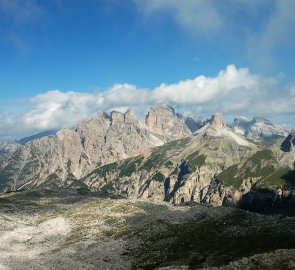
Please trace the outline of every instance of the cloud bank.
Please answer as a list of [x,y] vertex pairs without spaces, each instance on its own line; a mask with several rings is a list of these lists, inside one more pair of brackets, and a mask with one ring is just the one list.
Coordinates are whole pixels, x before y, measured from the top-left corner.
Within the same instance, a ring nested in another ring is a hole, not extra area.
[[220,111],[229,116],[233,117],[239,115],[259,115],[265,117],[274,117],[295,114],[295,85],[281,87],[280,80],[273,78],[266,78],[250,73],[247,68],[238,68],[234,65],[228,65],[226,69],[222,70],[214,77],[198,76],[194,79],[190,79],[172,84],[163,84],[153,89],[141,89],[129,84],[117,84],[104,91],[95,93],[86,93],[73,91],[63,92],[59,90],[54,90],[34,96],[27,101],[29,109],[20,116],[16,117],[0,114],[1,137],[20,136],[44,130],[61,128],[74,126],[78,121],[94,115],[99,111],[123,110],[129,107],[133,108],[139,115],[147,112],[148,107],[156,103],[165,103],[176,106],[177,110],[183,113],[188,112],[198,115],[208,116],[215,111]]

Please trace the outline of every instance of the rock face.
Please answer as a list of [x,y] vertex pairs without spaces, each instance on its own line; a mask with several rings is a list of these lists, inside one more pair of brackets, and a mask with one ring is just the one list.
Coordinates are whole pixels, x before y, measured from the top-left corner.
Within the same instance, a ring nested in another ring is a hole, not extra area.
[[226,124],[222,115],[220,112],[216,112],[218,113],[213,114],[211,118],[210,123],[213,128],[220,129],[226,128]]
[[185,123],[186,125],[192,133],[193,133],[199,129],[204,126],[204,123],[201,118],[196,119],[190,116],[186,117],[185,118]]
[[17,149],[21,147],[21,145],[13,141],[5,141],[0,143],[0,171],[5,165],[6,161]]
[[295,145],[295,130],[294,128],[291,132],[283,142],[281,146],[281,150],[285,152],[290,152],[294,149]]
[[0,157],[6,157],[10,155],[20,147],[21,146],[17,143],[12,141],[8,141],[0,143]]
[[258,141],[262,139],[265,140],[273,140],[277,139],[284,138],[288,135],[285,129],[277,125],[272,124],[271,122],[267,120],[260,117],[255,117],[251,120],[246,119],[248,118],[243,117],[239,117],[234,119],[234,124],[233,122],[232,130],[237,134],[243,135],[249,139],[256,141]]
[[1,162],[0,171],[0,189],[7,190],[13,190],[17,189],[50,184],[56,186],[64,185],[73,186],[81,184],[78,180],[99,166],[138,155],[144,152],[149,148],[161,145],[168,141],[178,139],[191,134],[189,130],[186,126],[183,119],[177,117],[173,109],[165,105],[159,105],[152,108],[146,118],[146,125],[139,120],[130,109],[125,113],[114,111],[109,115],[103,112],[99,112],[94,118],[82,121],[74,130],[65,129],[58,131],[55,135],[47,136],[34,140],[30,140],[26,144],[15,151],[5,162]]
[[295,170],[295,131],[294,128],[291,132],[283,142],[280,147],[280,151],[281,150],[283,154],[281,155],[280,162],[281,164],[294,170]]
[[182,118],[178,117],[173,108],[164,104],[158,104],[150,109],[146,118],[145,123],[149,131],[161,139],[168,141],[182,138],[190,135],[191,133]]

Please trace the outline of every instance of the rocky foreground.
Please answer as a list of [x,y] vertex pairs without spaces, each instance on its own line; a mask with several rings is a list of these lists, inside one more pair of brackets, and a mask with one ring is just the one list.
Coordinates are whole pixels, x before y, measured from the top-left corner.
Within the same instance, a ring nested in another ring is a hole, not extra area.
[[295,218],[283,216],[265,216],[233,208],[223,207],[202,206],[197,204],[174,206],[165,202],[157,203],[147,200],[123,199],[119,197],[98,197],[96,193],[80,194],[75,191],[57,190],[40,190],[24,192],[10,193],[0,195],[0,269],[167,269],[295,269]]

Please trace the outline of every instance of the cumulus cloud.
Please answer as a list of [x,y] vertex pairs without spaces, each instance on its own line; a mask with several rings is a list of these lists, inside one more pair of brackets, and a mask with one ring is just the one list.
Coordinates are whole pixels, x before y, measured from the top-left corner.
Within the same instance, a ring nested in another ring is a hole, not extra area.
[[176,106],[178,112],[192,112],[197,115],[209,116],[217,110],[232,118],[238,115],[259,115],[265,117],[277,117],[281,115],[295,115],[295,86],[282,87],[278,79],[266,78],[253,74],[246,68],[238,68],[233,65],[228,65],[226,69],[222,70],[214,77],[207,77],[203,75],[173,84],[163,84],[153,89],[141,89],[129,84],[117,84],[105,91],[94,93],[88,93],[71,91],[65,92],[58,90],[49,91],[35,96],[28,100],[29,109],[20,116],[14,118],[4,114],[0,114],[0,124],[1,128],[0,137],[11,136],[36,133],[43,130],[73,127],[80,120],[93,116],[99,111],[125,110],[129,107],[133,108],[138,114],[145,114],[150,106],[156,103],[165,103]]

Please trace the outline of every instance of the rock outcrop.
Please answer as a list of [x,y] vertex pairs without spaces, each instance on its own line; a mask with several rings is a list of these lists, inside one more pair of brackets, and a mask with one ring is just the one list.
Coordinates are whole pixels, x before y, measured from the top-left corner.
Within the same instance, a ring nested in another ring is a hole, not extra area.
[[281,146],[281,150],[285,152],[291,152],[295,147],[295,130],[294,128],[291,132],[283,142]]
[[146,117],[145,122],[148,130],[159,138],[167,142],[168,141],[179,139],[190,135],[191,133],[185,123],[183,119],[176,114],[174,109],[170,106],[163,104],[158,104],[150,109]]
[[227,127],[223,117],[221,113],[220,112],[216,112],[218,113],[213,114],[211,118],[210,123],[212,127],[218,129],[222,129]]

